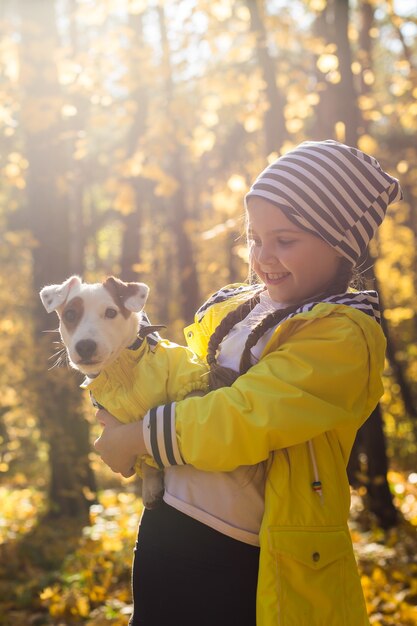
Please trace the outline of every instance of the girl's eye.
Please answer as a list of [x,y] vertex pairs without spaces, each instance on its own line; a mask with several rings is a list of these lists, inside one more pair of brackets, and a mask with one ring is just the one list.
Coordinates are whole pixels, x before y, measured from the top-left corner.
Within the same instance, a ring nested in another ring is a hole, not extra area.
[[114,319],[117,315],[118,313],[116,309],[111,308],[107,308],[105,312],[105,317],[110,319]]
[[75,309],[66,309],[63,315],[64,320],[69,323],[71,323],[75,322],[77,317],[77,313]]
[[278,239],[277,242],[279,245],[284,246],[289,246],[296,242],[294,241],[296,240],[288,240]]

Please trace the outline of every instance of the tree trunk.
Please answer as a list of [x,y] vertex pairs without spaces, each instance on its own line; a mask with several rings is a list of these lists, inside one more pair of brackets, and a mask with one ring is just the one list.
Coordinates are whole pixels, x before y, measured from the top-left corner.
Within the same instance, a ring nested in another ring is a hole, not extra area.
[[[132,212],[122,217],[123,225],[123,235],[120,264],[121,278],[126,281],[135,281],[142,280],[137,268],[140,264],[142,244],[141,240],[143,223],[145,218],[145,209],[152,185],[141,177],[137,176],[126,181],[132,186],[135,198],[135,206]],[[148,113],[149,89],[145,82],[146,72],[141,71],[141,61],[140,49],[143,44],[143,14],[134,15],[129,14],[129,24],[135,35],[130,56],[129,70],[130,76],[130,83],[135,86],[130,96],[136,106],[136,112],[132,126],[129,130],[127,137],[127,158],[133,157],[138,146],[138,142],[145,132]]]
[[352,65],[352,57],[350,44],[348,36],[349,14],[349,0],[334,0],[334,18],[335,40],[337,44],[341,79],[337,87],[337,100],[338,120],[344,124],[345,130],[345,142],[349,145],[356,146],[358,141],[359,111],[357,103],[357,96],[353,80]]
[[[368,95],[371,91],[371,86],[370,82],[366,77],[366,73],[370,71],[372,67],[372,39],[370,35],[370,31],[373,25],[374,19],[374,9],[371,3],[367,0],[362,0],[360,7],[360,12],[361,18],[359,36],[359,51],[358,55],[361,66],[359,93],[364,96]],[[359,132],[368,133],[371,124],[370,120],[362,117]]]
[[[187,232],[187,223],[188,215],[185,190],[186,184],[184,173],[183,150],[176,137],[170,137],[173,148],[169,156],[170,160],[168,168],[169,175],[177,181],[178,186],[175,192],[170,196],[167,209],[169,213],[167,223],[169,230],[173,233],[176,243],[178,274],[178,290],[180,306],[180,314],[185,323],[190,323],[200,303],[199,284],[191,239]],[[167,34],[165,13],[161,2],[158,6],[159,25],[163,55],[163,72],[165,76],[166,112],[173,129],[181,126],[181,119],[177,114],[178,107],[174,101],[175,97],[171,63],[169,42]]]
[[[23,28],[21,50],[21,85],[24,96],[23,115],[26,133],[26,152],[29,163],[27,183],[27,223],[37,243],[33,251],[33,286],[36,294],[44,284],[60,282],[72,273],[68,236],[70,225],[68,197],[62,193],[60,184],[66,175],[65,155],[61,137],[63,130],[60,115],[62,103],[57,74],[53,59],[56,42],[56,28],[53,2],[34,3],[22,1],[20,5]],[[35,343],[37,349],[29,382],[35,391],[36,407],[43,435],[49,446],[50,482],[50,510],[52,514],[74,516],[88,513],[89,495],[95,490],[94,478],[89,465],[89,442],[88,425],[81,415],[81,393],[74,377],[65,371],[48,370],[48,357],[53,351],[51,333],[43,334],[55,323],[46,313],[37,297],[35,309]]]
[[[358,432],[352,451],[348,466],[348,473],[351,484],[356,487],[363,486],[367,489],[367,497],[369,510],[375,514],[380,525],[384,528],[388,528],[396,524],[398,520],[398,513],[394,506],[387,478],[388,464],[385,439],[383,429],[383,419],[379,404],[374,411]],[[384,307],[381,295],[380,294],[381,316],[381,324],[387,339],[387,355],[401,389],[404,402],[407,406],[409,392],[408,385],[403,388],[402,372],[400,367],[400,378],[398,378],[398,369],[392,344],[383,314]],[[369,256],[366,261],[367,269],[363,271],[364,278],[369,282],[371,287],[379,292],[378,283],[373,270],[374,260]]]
[[[335,85],[326,81],[324,76],[316,65],[315,69],[317,84],[317,92],[320,99],[316,107],[316,119],[313,128],[313,139],[333,138],[335,131],[335,124],[337,120],[336,111],[337,111],[336,100]],[[328,17],[329,9],[327,2],[326,5],[318,15],[315,20],[313,27],[314,36],[321,38],[328,44],[332,41],[329,31]],[[315,56],[316,64],[319,57]]]
[[395,525],[398,521],[398,513],[394,505],[387,478],[388,466],[385,439],[383,429],[381,411],[379,405],[358,432],[348,466],[348,474],[351,485],[355,487],[365,486],[367,491],[368,508],[376,517],[381,527],[386,529]]
[[391,366],[395,378],[400,388],[401,395],[404,405],[406,411],[410,417],[417,418],[417,413],[414,401],[412,388],[407,378],[402,365],[396,356],[397,350],[391,333],[383,315],[384,307],[383,297],[379,288],[377,276],[374,276],[373,280],[376,290],[378,291],[381,309],[381,322],[384,333],[387,339],[387,359]]
[[266,85],[266,92],[269,106],[265,114],[264,124],[266,155],[279,151],[285,140],[288,134],[286,130],[284,114],[284,109],[285,101],[277,86],[276,77],[276,68],[274,59],[269,54],[267,43],[267,35],[264,23],[261,14],[259,6],[259,0],[246,0],[246,5],[250,13],[251,19],[251,30],[256,33],[256,51],[258,59]]
[[[319,138],[330,138],[336,135],[336,123],[343,123],[344,132],[339,132],[337,138],[350,145],[357,145],[360,114],[357,104],[357,95],[355,89],[352,70],[352,55],[348,35],[349,13],[349,0],[328,0],[327,4],[315,21],[314,29],[316,34],[323,39],[327,44],[331,43],[336,44],[339,65],[340,81],[335,84],[325,81],[326,89],[320,89],[320,101],[317,107],[317,133]],[[322,85],[325,79],[317,69],[319,85]]]
[[[88,233],[85,224],[84,189],[89,176],[87,159],[72,159],[68,181],[68,229],[69,264],[71,272],[82,276],[84,272],[84,253],[86,246]],[[71,130],[68,134],[68,145],[65,154],[70,155],[75,153],[78,134],[88,127],[89,101],[85,94],[82,94],[75,90],[70,99],[76,110],[76,114],[72,117],[70,122]],[[77,9],[77,0],[70,0],[68,7],[69,27],[69,32],[72,57],[77,60],[82,56],[80,30],[76,17]]]

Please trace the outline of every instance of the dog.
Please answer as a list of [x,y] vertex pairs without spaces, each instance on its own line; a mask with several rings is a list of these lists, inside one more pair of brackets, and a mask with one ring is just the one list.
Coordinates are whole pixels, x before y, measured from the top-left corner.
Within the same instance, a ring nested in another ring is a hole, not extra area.
[[[56,312],[59,319],[59,332],[68,356],[69,364],[86,376],[82,388],[89,389],[97,406],[102,406],[122,422],[126,423],[141,419],[150,408],[169,402],[182,399],[192,393],[206,393],[208,386],[206,365],[189,349],[160,338],[158,332],[164,326],[150,326],[143,311],[149,292],[149,287],[144,283],[124,282],[112,275],[101,283],[86,283],[78,276],[72,276],[61,284],[44,286],[40,293],[40,298],[47,312]],[[145,462],[137,461],[135,471],[143,477],[142,497],[145,508],[154,508],[163,497],[163,472]]]

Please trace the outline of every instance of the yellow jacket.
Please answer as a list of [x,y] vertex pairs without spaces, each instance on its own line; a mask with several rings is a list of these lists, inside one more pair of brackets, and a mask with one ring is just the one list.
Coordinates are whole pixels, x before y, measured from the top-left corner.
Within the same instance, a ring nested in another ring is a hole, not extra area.
[[[189,398],[171,406],[171,418],[166,410],[165,433],[170,419],[176,422],[177,459],[206,471],[226,471],[270,459],[265,492],[265,509],[260,534],[261,549],[257,604],[257,626],[364,626],[369,624],[347,523],[350,501],[346,467],[357,430],[374,409],[383,391],[381,376],[384,364],[385,339],[377,320],[377,298],[375,292],[360,292],[332,298],[297,312],[277,326],[258,363],[231,386],[214,391],[201,398]],[[185,330],[189,346],[201,357],[205,356],[209,337],[222,318],[240,302],[246,288],[231,286],[221,295],[215,295],[197,315],[195,323]],[[311,486],[318,477],[322,484],[322,498]],[[154,441],[161,442],[161,432],[155,432]],[[152,448],[153,457],[158,458],[158,452]],[[161,427],[154,422],[155,431]]]
[[[174,400],[181,400],[194,391],[206,392],[208,388],[207,367],[191,350],[164,339],[156,341],[147,337],[137,349],[124,349],[118,358],[113,362],[94,379],[88,379],[80,386],[90,391],[96,401],[124,424],[140,420],[150,408]],[[135,470],[140,474],[140,463],[136,463]]]

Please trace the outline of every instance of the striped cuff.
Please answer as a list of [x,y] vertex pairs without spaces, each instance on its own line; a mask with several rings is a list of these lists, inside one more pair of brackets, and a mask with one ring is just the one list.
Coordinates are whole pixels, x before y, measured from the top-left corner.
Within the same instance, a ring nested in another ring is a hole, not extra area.
[[159,406],[150,410],[144,417],[143,422],[143,428],[144,440],[147,451],[152,456],[159,467],[161,468],[185,464],[178,446],[175,425],[175,410],[176,402]]

